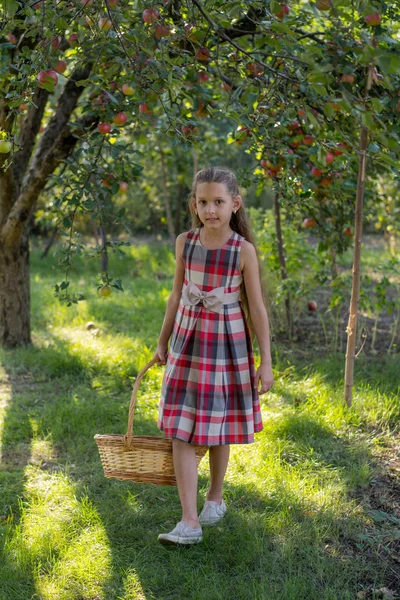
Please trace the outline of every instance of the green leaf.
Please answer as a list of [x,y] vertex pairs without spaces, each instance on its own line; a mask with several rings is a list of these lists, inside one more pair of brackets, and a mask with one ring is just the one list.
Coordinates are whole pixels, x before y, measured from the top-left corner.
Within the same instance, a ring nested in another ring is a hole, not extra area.
[[328,96],[328,92],[325,86],[320,83],[316,83],[310,83],[310,88],[318,94],[322,96]]
[[306,108],[306,116],[310,123],[314,125],[319,126],[319,124],[317,118],[316,118],[311,110],[312,109]]
[[380,146],[375,142],[371,142],[368,147],[368,152],[372,153],[376,153],[380,151]]
[[60,17],[56,19],[56,28],[64,31],[68,29],[68,23],[62,18]]
[[324,111],[325,116],[329,118],[333,116],[335,112],[332,106],[328,103],[326,103],[323,108],[323,113]]
[[6,12],[9,18],[13,18],[15,14],[19,8],[19,4],[14,0],[5,0],[4,4]]
[[387,154],[382,152],[379,152],[376,157],[377,162],[382,162],[390,165],[396,168],[399,168],[399,161],[393,158]]

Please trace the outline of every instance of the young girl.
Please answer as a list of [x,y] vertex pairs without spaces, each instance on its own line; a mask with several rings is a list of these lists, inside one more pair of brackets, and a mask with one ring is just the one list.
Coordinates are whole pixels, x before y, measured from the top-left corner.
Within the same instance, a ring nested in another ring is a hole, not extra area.
[[[215,525],[225,514],[227,509],[222,497],[222,486],[229,458],[230,444],[245,444],[254,442],[254,433],[263,430],[258,395],[267,392],[273,385],[268,317],[264,303],[257,256],[248,220],[234,173],[227,168],[209,167],[198,172],[194,179],[189,204],[193,229],[176,237],[176,272],[154,358],[166,365],[162,386],[158,426],[173,443],[173,462],[182,509],[182,519],[170,533],[159,534],[160,543],[187,545],[202,542],[202,526]],[[195,445],[208,446],[211,481],[203,509],[199,517],[197,513],[197,468]],[[255,373],[249,325],[254,329],[261,353],[261,364]],[[248,307],[249,319],[247,323],[241,301]],[[168,341],[172,333],[169,353]]]

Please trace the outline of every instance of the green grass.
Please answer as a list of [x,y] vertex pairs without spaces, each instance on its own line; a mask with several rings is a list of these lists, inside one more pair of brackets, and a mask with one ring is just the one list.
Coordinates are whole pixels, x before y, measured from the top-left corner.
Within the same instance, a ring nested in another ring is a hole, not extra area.
[[[138,370],[149,360],[155,349],[174,272],[174,254],[166,248],[142,246],[128,249],[124,258],[112,257],[111,275],[123,279],[125,291],[102,300],[95,292],[97,263],[78,263],[73,278],[74,286],[87,292],[87,300],[68,309],[54,300],[51,284],[60,279],[53,257],[41,262],[36,251],[32,258],[33,348],[0,352],[0,424],[1,446],[0,481],[0,600],[71,600],[137,600],[256,600],[354,600],[360,590],[390,586],[390,574],[382,549],[399,524],[391,514],[381,520],[363,497],[378,474],[376,454],[389,443],[400,417],[398,366],[394,357],[381,358],[378,363],[365,358],[357,359],[353,407],[343,405],[343,355],[297,356],[276,341],[273,348],[276,382],[272,392],[262,398],[264,429],[253,445],[233,447],[226,480],[225,497],[230,512],[221,525],[204,532],[204,543],[190,549],[165,548],[157,542],[158,532],[170,530],[181,516],[176,488],[159,487],[105,479],[93,437],[95,433],[125,433],[131,387]],[[135,427],[136,433],[157,435],[156,416],[163,368],[154,366],[141,385]],[[207,488],[207,457],[200,466],[199,508]],[[97,336],[85,329],[88,321],[96,323]]]

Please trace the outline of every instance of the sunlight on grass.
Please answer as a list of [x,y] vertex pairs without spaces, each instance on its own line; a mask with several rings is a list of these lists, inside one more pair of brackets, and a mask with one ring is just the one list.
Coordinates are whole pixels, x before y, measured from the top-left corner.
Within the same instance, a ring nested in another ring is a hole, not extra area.
[[124,593],[123,600],[146,600],[147,597],[144,592],[139,579],[138,574],[136,570],[132,568],[128,570],[124,577]]
[[11,385],[5,382],[5,370],[0,367],[0,423],[0,465],[2,461],[3,434],[5,415],[12,396],[11,389]]
[[25,501],[21,507],[21,520],[9,542],[9,553],[22,563],[35,565],[34,577],[37,590],[43,600],[67,600],[79,597],[102,597],[102,589],[110,573],[110,548],[101,520],[89,499],[85,497],[79,500],[76,496],[74,484],[63,473],[46,473],[32,466],[27,466],[26,473]]

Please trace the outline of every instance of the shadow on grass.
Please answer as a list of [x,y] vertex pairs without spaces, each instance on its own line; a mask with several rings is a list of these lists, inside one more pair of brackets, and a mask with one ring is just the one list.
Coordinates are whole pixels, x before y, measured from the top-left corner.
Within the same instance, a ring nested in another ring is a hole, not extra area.
[[[80,505],[90,502],[103,527],[109,547],[111,561],[108,576],[104,578],[102,594],[106,600],[120,597],[164,600],[175,599],[281,599],[290,600],[353,599],[360,585],[383,577],[382,566],[376,558],[368,557],[363,561],[355,560],[354,544],[344,543],[363,527],[363,515],[337,518],[332,510],[308,505],[283,483],[270,490],[267,481],[259,490],[256,485],[227,481],[225,494],[230,513],[218,527],[204,531],[204,543],[191,549],[164,548],[157,541],[158,532],[170,530],[181,517],[176,489],[108,480],[104,478],[93,435],[97,433],[125,433],[130,389],[125,392],[91,388],[92,381],[79,357],[70,355],[59,340],[57,345],[47,349],[4,352],[4,363],[10,387],[4,419],[1,474],[2,480],[1,511],[15,514],[14,525],[19,522],[21,505],[16,501],[19,496],[29,512],[26,469],[28,464],[50,476],[62,472],[72,484],[73,494]],[[369,460],[368,452],[345,442],[320,422],[308,415],[285,416],[274,430],[271,440],[288,442],[281,457],[287,469],[307,463],[304,474],[307,479],[307,469],[332,468],[350,491],[355,484],[354,471]],[[2,571],[4,599],[24,600],[38,592],[36,584],[40,572],[50,573],[57,561],[57,548],[47,547],[37,556],[27,551],[26,557],[18,558],[18,548],[13,546],[13,522],[2,537],[5,549]],[[136,422],[136,434],[159,435],[154,419],[144,410],[139,412]],[[45,438],[50,442],[46,460],[35,448],[36,438]],[[199,503],[206,492],[207,478],[200,477]],[[80,592],[76,597],[89,599],[93,596]],[[81,573],[83,590],[86,573]],[[97,553],[95,545],[87,551]],[[20,377],[27,377],[23,385]]]

